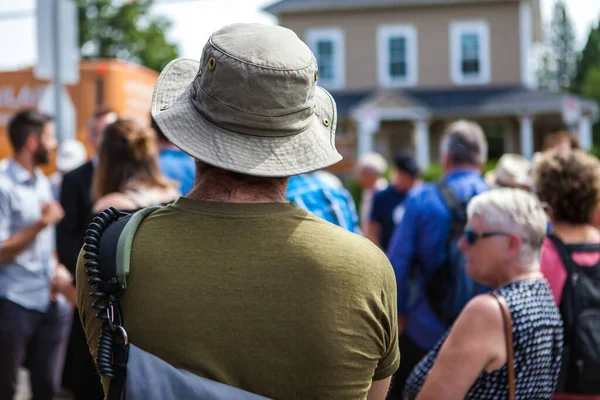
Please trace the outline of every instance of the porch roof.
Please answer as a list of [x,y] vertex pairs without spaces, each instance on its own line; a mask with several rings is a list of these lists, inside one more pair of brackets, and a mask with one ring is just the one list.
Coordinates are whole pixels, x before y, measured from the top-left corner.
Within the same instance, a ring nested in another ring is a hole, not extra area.
[[304,12],[340,10],[389,7],[426,6],[434,6],[462,3],[485,3],[496,2],[499,0],[282,0],[274,3],[263,8],[263,10],[272,14]]
[[376,107],[382,109],[396,107],[396,108],[407,107],[407,104],[426,110],[433,117],[445,118],[465,117],[509,116],[552,114],[561,114],[563,102],[567,96],[574,97],[580,104],[582,114],[591,116],[594,121],[598,119],[598,104],[593,101],[576,96],[539,90],[533,90],[518,86],[494,86],[496,87],[429,89],[420,89],[412,88],[382,91],[378,90],[354,92],[331,92],[338,106],[338,112],[341,117],[349,117],[355,112],[366,106]]

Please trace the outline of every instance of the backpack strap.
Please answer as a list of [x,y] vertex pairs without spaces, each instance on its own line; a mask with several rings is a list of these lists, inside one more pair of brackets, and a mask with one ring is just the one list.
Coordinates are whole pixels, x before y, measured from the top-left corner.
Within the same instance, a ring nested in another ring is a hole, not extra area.
[[455,317],[449,309],[450,305],[444,303],[444,299],[447,295],[449,290],[448,283],[452,281],[452,277],[456,275],[456,271],[453,271],[451,258],[452,248],[452,237],[464,228],[465,218],[459,211],[464,208],[464,203],[460,202],[455,192],[446,181],[438,181],[436,185],[442,199],[450,214],[446,247],[447,256],[445,262],[438,266],[432,276],[428,277],[425,290],[430,306],[441,322],[448,326],[451,325]]
[[437,185],[438,190],[442,198],[449,210],[453,213],[460,207],[460,203],[454,191],[447,182],[439,181]]
[[149,215],[160,208],[162,206],[151,206],[142,209],[133,214],[124,226],[119,234],[116,246],[113,244],[112,251],[116,251],[114,260],[117,279],[127,288],[126,278],[130,270],[130,266],[131,250],[135,233],[144,219]]
[[[574,292],[579,275],[581,272],[581,267],[572,259],[572,254],[578,252],[600,252],[600,244],[596,243],[570,244],[564,243],[559,237],[550,232],[547,236],[553,243],[555,247],[567,273],[567,278],[563,290],[561,304],[558,305],[565,324],[565,335],[570,339],[574,326],[574,316],[572,310],[575,310],[574,297]],[[595,267],[600,267],[600,261]]]
[[466,208],[466,204],[469,201],[460,201],[456,193],[447,182],[441,181],[437,183],[437,187],[442,199],[450,213],[450,224],[449,235],[461,234],[467,221],[466,220],[466,215],[464,211]]
[[561,315],[564,321],[565,341],[570,342],[575,322],[573,312],[575,308],[573,293],[575,286],[573,279],[574,274],[579,270],[579,266],[574,261],[571,256],[572,251],[570,250],[568,245],[563,242],[559,237],[552,233],[550,233],[546,236],[553,242],[567,274],[567,278],[563,288],[561,304],[557,305],[561,311]]
[[568,276],[570,277],[578,268],[578,265],[574,261],[571,256],[571,251],[568,246],[559,237],[552,233],[549,233],[547,236],[553,243],[562,261]]
[[100,375],[110,379],[109,391],[106,400],[121,400],[126,378],[129,343],[127,333],[123,327],[124,320],[118,299],[126,288],[126,278],[130,269],[131,248],[135,233],[145,217],[157,210],[161,206],[154,206],[145,208],[133,214],[123,214],[113,207],[98,214],[94,219],[86,233],[85,245],[86,273],[90,278],[89,283],[93,285],[95,290],[90,295],[97,298],[92,305],[97,311],[96,316],[102,323],[101,334],[97,349],[96,362]]

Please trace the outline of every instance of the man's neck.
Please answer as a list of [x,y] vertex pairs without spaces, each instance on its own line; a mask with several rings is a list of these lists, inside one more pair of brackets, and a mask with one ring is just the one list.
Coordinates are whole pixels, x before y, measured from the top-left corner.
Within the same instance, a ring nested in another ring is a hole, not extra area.
[[481,173],[481,169],[479,166],[471,165],[459,165],[455,166],[450,166],[446,168],[444,172],[446,176],[454,173],[461,172],[465,172],[469,171],[470,172]]
[[174,150],[178,148],[169,142],[159,141],[158,144],[159,153],[165,150]]
[[19,153],[14,156],[14,160],[25,169],[33,175],[35,172],[35,168],[36,166],[31,155],[30,155],[26,153],[23,152]]
[[268,185],[260,185],[237,182],[233,179],[223,176],[204,176],[197,179],[193,189],[186,197],[199,200],[230,203],[287,203],[286,194],[287,182],[284,188]]

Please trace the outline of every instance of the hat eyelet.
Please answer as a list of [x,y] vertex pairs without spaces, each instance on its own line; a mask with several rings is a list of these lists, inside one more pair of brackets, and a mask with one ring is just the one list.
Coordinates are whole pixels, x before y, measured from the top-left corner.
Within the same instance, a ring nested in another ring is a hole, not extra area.
[[214,57],[211,57],[208,62],[208,66],[209,70],[213,71],[215,69],[216,65],[216,61]]
[[329,127],[330,125],[330,120],[327,118],[323,118],[322,122],[325,127]]
[[319,70],[315,70],[314,75],[314,81],[317,82],[318,80],[318,74],[319,76],[318,71]]

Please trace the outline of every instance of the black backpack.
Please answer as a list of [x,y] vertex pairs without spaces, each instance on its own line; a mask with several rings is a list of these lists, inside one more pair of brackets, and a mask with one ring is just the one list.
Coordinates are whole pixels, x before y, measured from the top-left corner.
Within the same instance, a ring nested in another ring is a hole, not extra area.
[[466,262],[464,256],[458,247],[458,243],[463,234],[467,219],[466,209],[470,198],[460,201],[451,187],[443,182],[438,182],[437,187],[439,192],[450,213],[451,217],[447,247],[447,256],[443,264],[437,268],[432,277],[428,279],[425,288],[425,294],[433,310],[441,321],[447,326],[451,326],[469,300],[476,295],[487,292],[491,289],[478,283],[466,274]]
[[556,236],[550,233],[549,238],[554,243],[566,270],[567,276],[562,295],[560,310],[564,325],[564,340],[562,364],[556,391],[558,393],[600,395],[600,263],[589,267],[583,267],[574,262],[570,254],[577,252],[600,252],[600,244],[565,244]]

